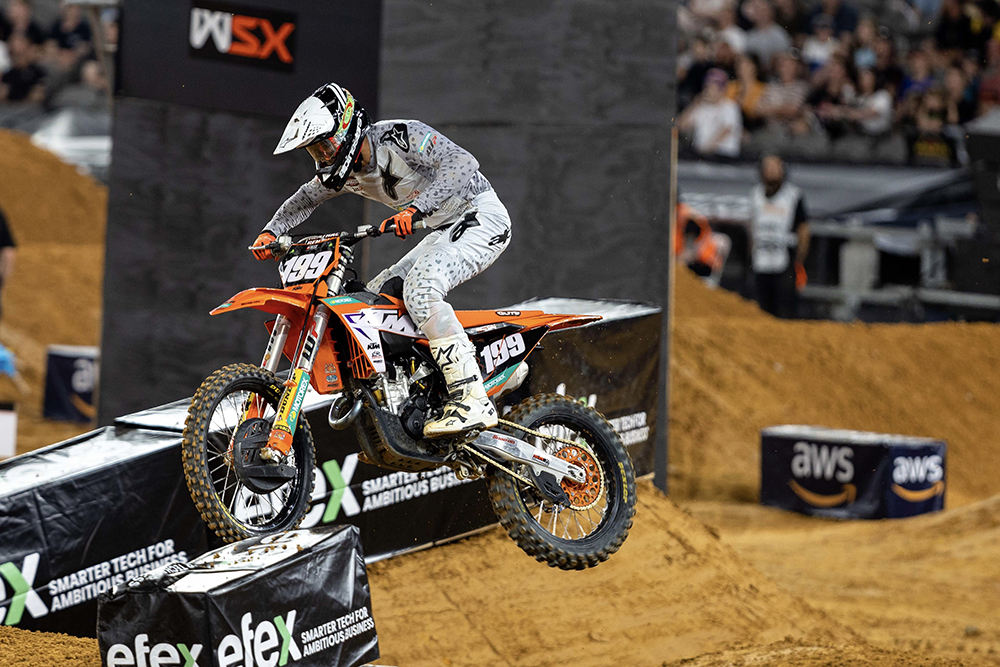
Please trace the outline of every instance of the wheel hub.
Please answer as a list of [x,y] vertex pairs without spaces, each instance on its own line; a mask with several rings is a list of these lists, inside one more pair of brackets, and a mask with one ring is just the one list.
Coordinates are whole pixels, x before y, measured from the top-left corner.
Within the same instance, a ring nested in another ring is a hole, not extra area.
[[268,420],[260,418],[252,418],[246,420],[237,428],[233,438],[232,457],[232,464],[237,476],[250,491],[260,494],[270,493],[294,478],[296,470],[293,466],[268,462],[261,458],[261,451],[266,445],[270,434],[271,424]]
[[601,467],[592,454],[581,447],[567,445],[556,452],[555,456],[567,462],[581,467],[585,472],[585,482],[576,482],[565,476],[561,483],[561,487],[571,501],[570,509],[577,510],[588,509],[596,504],[601,495],[603,484],[603,475]]

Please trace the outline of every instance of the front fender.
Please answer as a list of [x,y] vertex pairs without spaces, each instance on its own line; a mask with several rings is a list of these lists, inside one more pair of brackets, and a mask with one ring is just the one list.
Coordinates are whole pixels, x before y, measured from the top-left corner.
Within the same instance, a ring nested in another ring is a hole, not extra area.
[[210,312],[213,316],[218,314],[246,308],[251,308],[276,315],[283,315],[295,318],[301,315],[310,308],[311,294],[291,292],[283,289],[263,288],[255,288],[242,291]]

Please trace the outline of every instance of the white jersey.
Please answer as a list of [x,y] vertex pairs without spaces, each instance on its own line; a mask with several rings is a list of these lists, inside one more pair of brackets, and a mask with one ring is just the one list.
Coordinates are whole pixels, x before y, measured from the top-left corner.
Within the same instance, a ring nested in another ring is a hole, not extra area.
[[450,224],[472,207],[472,200],[478,195],[493,189],[491,184],[478,170],[479,163],[471,154],[428,125],[416,120],[387,120],[374,123],[366,131],[373,157],[365,168],[351,174],[341,192],[325,187],[317,177],[306,183],[279,208],[264,229],[279,235],[302,223],[320,203],[346,192],[353,192],[401,211],[412,205],[425,214],[425,225],[435,228]]
[[766,197],[763,185],[757,185],[751,192],[751,223],[752,245],[751,252],[752,268],[755,273],[774,274],[785,272],[790,266],[792,250],[799,244],[795,229],[806,220],[801,190],[796,186],[786,181],[772,197]]

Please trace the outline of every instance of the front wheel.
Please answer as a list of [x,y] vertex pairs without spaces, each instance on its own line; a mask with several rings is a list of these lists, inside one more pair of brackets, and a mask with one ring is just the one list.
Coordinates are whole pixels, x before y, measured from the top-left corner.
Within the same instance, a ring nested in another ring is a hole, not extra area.
[[239,449],[248,428],[256,428],[265,440],[275,416],[284,385],[273,373],[250,364],[233,364],[216,371],[203,382],[193,398],[183,432],[182,459],[185,479],[193,500],[203,519],[216,534],[227,542],[294,529],[299,524],[307,511],[312,489],[315,454],[312,436],[305,416],[300,416],[293,439],[291,454],[285,463],[294,470],[287,479],[261,487],[261,480],[247,474],[245,464],[247,452]]
[[[565,479],[562,484],[571,505],[555,504],[544,498],[533,488],[501,471],[492,472],[489,482],[490,499],[498,519],[518,546],[541,562],[566,570],[582,569],[595,566],[606,560],[621,547],[628,534],[635,511],[636,494],[634,470],[629,456],[617,433],[600,413],[568,397],[552,394],[532,396],[516,406],[504,419],[542,435],[534,435],[511,426],[502,426],[511,434],[544,450],[549,454],[584,466],[588,472],[587,482],[578,484]],[[521,466],[514,471],[527,477],[528,467]]]

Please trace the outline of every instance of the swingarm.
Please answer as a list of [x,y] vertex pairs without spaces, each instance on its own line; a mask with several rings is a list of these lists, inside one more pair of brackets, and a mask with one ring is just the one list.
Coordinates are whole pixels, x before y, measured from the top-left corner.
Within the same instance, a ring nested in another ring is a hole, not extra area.
[[541,449],[510,435],[493,431],[485,431],[480,433],[471,444],[482,451],[512,462],[528,465],[537,476],[544,472],[554,476],[558,484],[565,478],[577,483],[584,483],[588,480],[584,467],[566,461],[546,453]]

